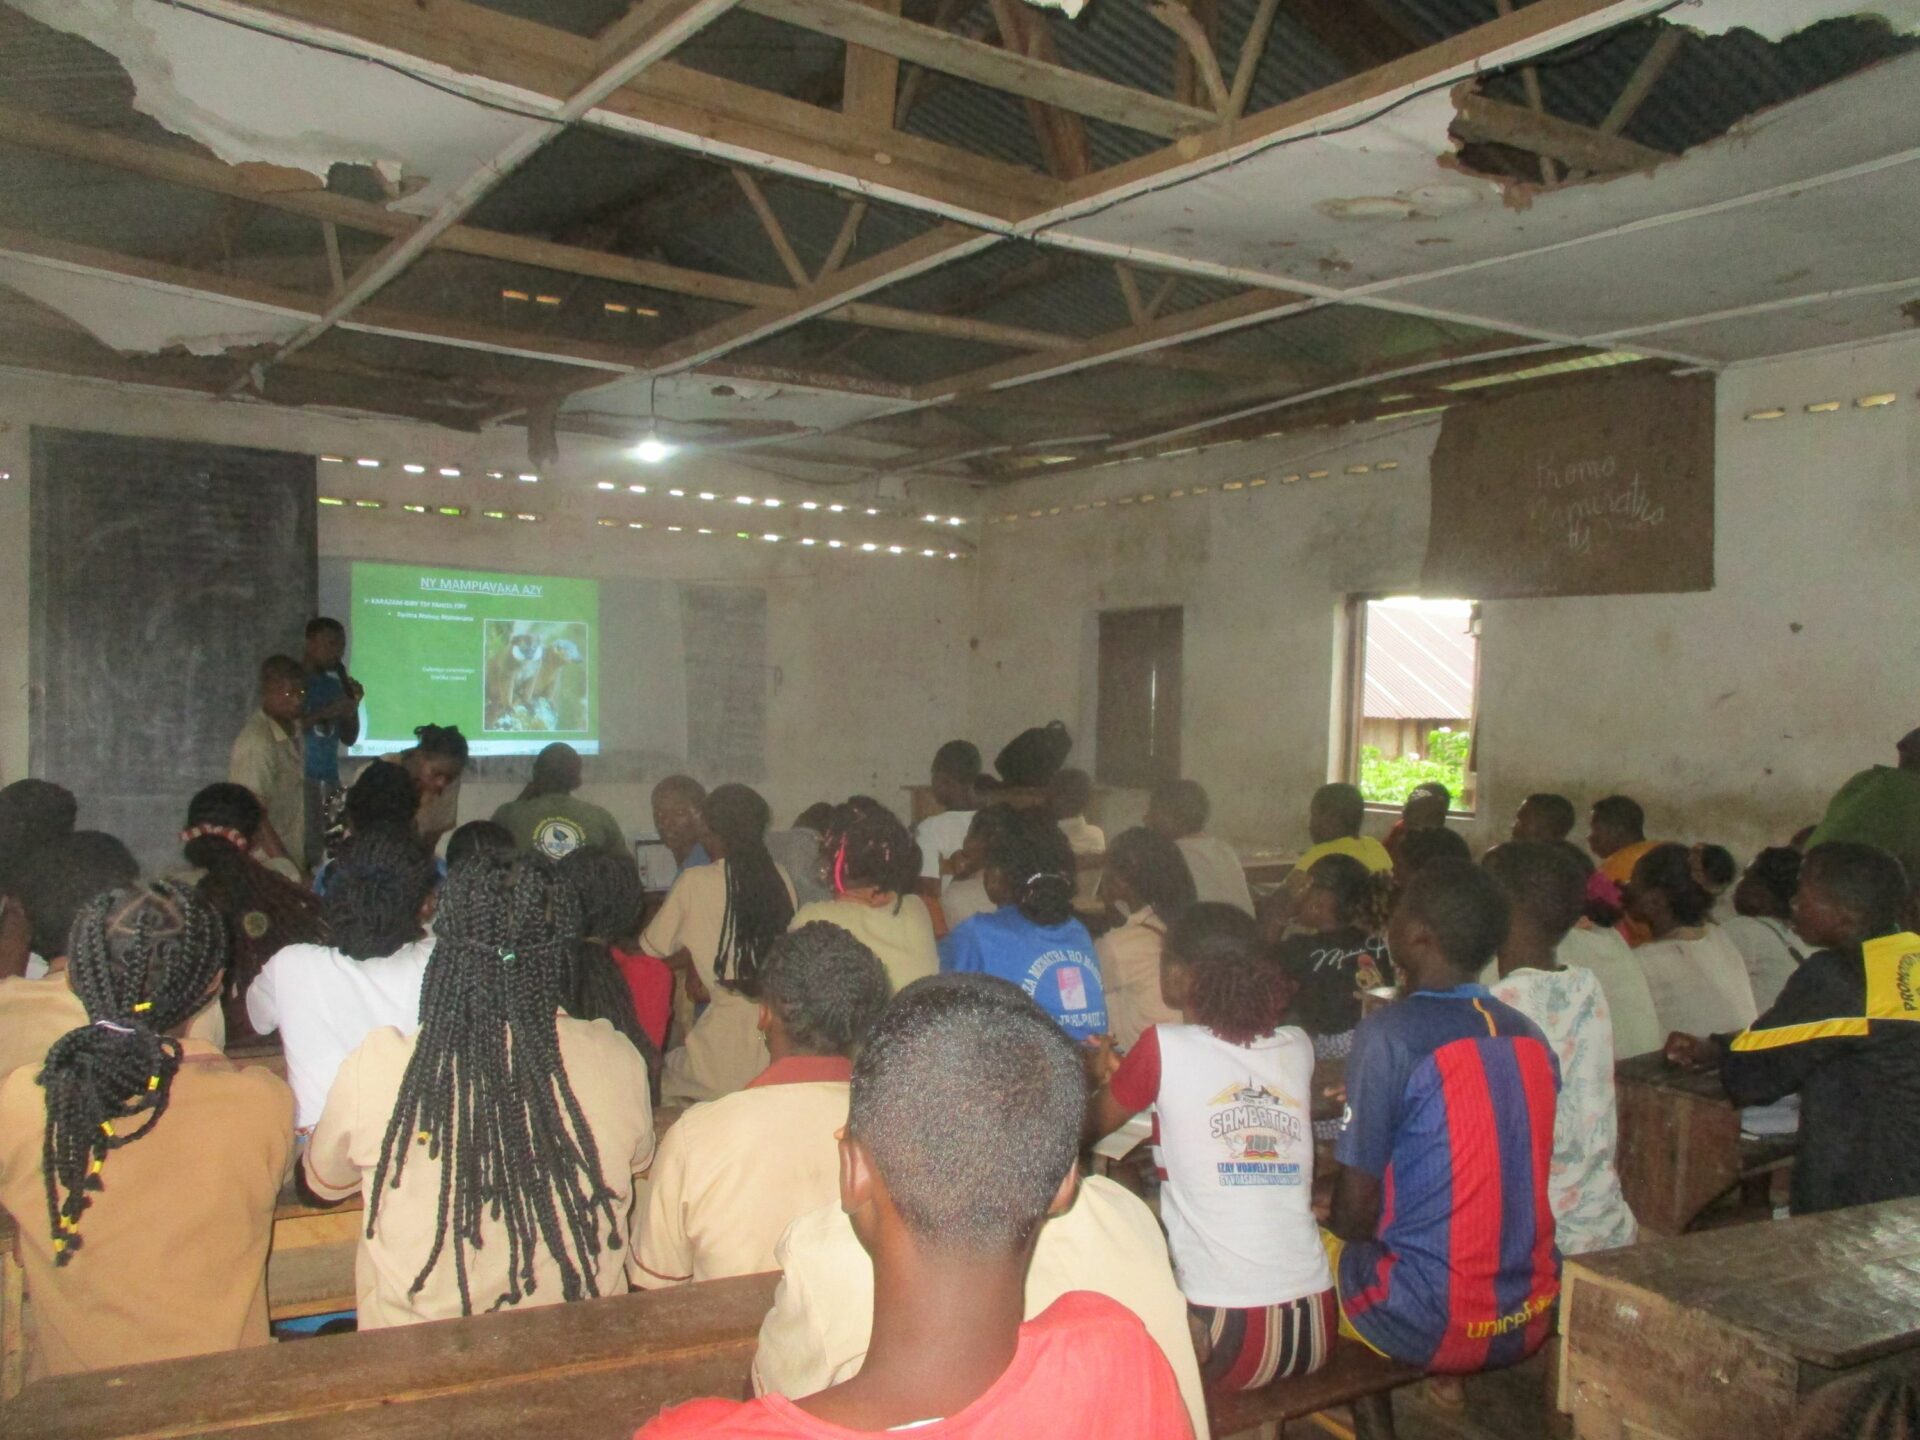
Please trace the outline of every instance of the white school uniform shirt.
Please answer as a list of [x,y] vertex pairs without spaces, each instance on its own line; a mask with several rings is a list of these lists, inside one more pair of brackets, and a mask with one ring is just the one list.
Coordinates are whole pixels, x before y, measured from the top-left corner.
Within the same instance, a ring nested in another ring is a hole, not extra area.
[[1148,1033],[1159,1047],[1159,1082],[1155,1109],[1156,1163],[1163,1173],[1162,1212],[1181,1292],[1194,1304],[1233,1308],[1254,1308],[1283,1303],[1327,1290],[1332,1283],[1312,1206],[1313,1140],[1309,1106],[1315,1051],[1304,1031],[1290,1025],[1246,1046],[1230,1044],[1200,1025],[1157,1025]]
[[1808,952],[1808,948],[1786,922],[1770,917],[1749,917],[1735,916],[1721,927],[1743,956],[1757,1007],[1762,1014],[1770,1009],[1787,982]]
[[977,873],[971,876],[955,880],[945,889],[941,897],[941,908],[949,934],[972,916],[992,912],[996,907],[986,892],[984,874]]
[[1646,976],[1623,937],[1614,928],[1581,926],[1569,931],[1556,949],[1556,958],[1563,967],[1591,970],[1604,993],[1611,1018],[1616,1058],[1624,1059],[1662,1049],[1668,1032],[1661,1025]]
[[922,820],[915,828],[914,835],[922,854],[922,879],[939,879],[943,896],[953,877],[942,874],[941,863],[962,849],[975,813],[971,810],[949,810]]
[[1074,816],[1058,821],[1058,826],[1068,840],[1072,853],[1077,856],[1104,853],[1107,848],[1106,836],[1101,828],[1090,823],[1082,816]]
[[1632,952],[1647,980],[1662,1030],[1701,1036],[1740,1031],[1750,1026],[1759,1015],[1743,956],[1721,927],[1709,924],[1687,938],[1688,931],[1646,944]]
[[260,1035],[280,1031],[287,1067],[287,1077],[296,1098],[295,1126],[304,1132],[318,1123],[340,1066],[377,1028],[391,1027],[409,1036],[419,1028],[420,992],[435,940],[429,937],[408,944],[391,955],[359,961],[325,945],[301,944],[285,947],[271,957],[246,994],[249,1021]]
[[1252,915],[1254,908],[1244,869],[1236,851],[1217,837],[1201,834],[1181,838],[1176,843],[1186,861],[1195,884],[1197,899],[1202,902],[1227,903]]

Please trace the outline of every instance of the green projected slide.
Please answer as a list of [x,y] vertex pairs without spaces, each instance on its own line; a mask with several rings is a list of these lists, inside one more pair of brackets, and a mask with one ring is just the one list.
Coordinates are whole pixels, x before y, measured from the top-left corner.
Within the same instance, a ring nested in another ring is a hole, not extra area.
[[598,672],[599,585],[598,581],[356,562],[351,569],[351,673],[365,688],[361,739],[353,754],[381,754],[414,744],[414,727],[427,723],[459,725],[475,754],[529,754],[556,740],[566,740],[585,754],[599,751]]

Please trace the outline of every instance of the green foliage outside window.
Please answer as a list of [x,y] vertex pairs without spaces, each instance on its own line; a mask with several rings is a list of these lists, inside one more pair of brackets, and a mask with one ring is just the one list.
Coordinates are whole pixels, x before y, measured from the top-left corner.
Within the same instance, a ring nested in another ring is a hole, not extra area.
[[1361,747],[1358,783],[1367,802],[1400,806],[1416,786],[1436,781],[1446,786],[1458,805],[1465,789],[1465,773],[1470,741],[1470,732],[1439,729],[1429,732],[1425,754],[1385,758],[1378,747],[1369,745]]

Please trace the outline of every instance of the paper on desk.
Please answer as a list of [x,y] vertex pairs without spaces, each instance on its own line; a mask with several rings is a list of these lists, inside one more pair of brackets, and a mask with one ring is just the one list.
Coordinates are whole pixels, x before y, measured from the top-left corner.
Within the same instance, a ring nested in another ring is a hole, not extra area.
[[1151,1109],[1135,1115],[1117,1129],[1097,1142],[1093,1147],[1094,1154],[1109,1161],[1118,1161],[1151,1138]]
[[1784,1136],[1797,1133],[1800,1121],[1800,1097],[1795,1093],[1771,1104],[1746,1107],[1740,1111],[1742,1134],[1758,1137]]

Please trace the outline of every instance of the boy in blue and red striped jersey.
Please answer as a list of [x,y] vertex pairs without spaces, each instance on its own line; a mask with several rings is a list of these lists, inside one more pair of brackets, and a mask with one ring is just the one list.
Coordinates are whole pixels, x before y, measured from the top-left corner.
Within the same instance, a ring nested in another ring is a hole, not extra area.
[[1494,882],[1470,862],[1435,861],[1418,874],[1394,909],[1388,945],[1407,986],[1406,997],[1365,1019],[1357,1029],[1346,1072],[1347,1116],[1334,1153],[1341,1164],[1329,1226],[1339,1241],[1336,1276],[1345,1327],[1378,1352],[1436,1373],[1463,1374],[1515,1364],[1535,1352],[1549,1332],[1561,1272],[1547,1187],[1559,1077],[1553,1050],[1532,1022],[1472,981],[1506,936],[1509,907]]

